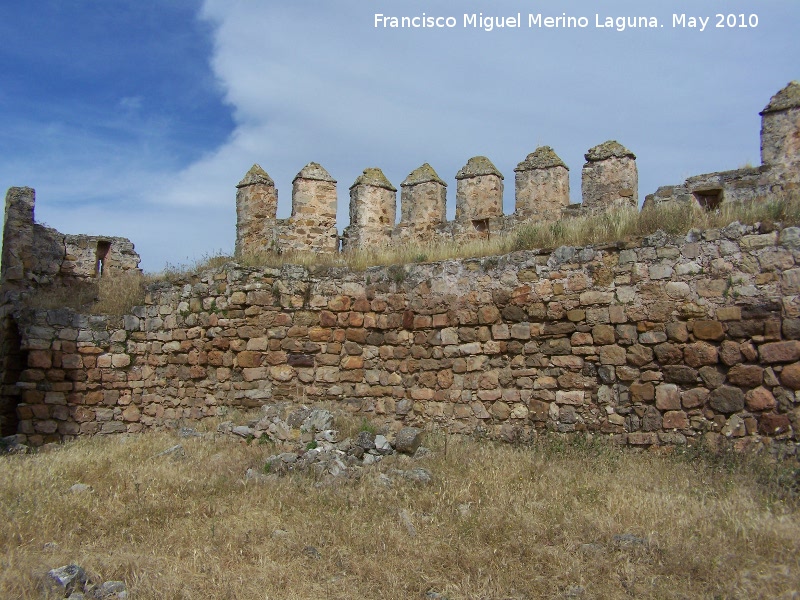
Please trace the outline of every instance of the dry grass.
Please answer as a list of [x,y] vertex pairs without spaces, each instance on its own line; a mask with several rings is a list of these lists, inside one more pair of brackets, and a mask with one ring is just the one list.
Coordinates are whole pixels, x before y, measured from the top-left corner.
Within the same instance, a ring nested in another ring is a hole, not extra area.
[[192,264],[168,267],[161,275],[169,279],[175,279],[235,260],[241,265],[278,267],[287,264],[307,266],[338,266],[361,271],[371,266],[405,264],[463,258],[502,255],[516,250],[537,249],[550,249],[564,245],[581,246],[614,242],[625,239],[649,235],[660,229],[674,235],[686,234],[690,230],[723,227],[735,221],[745,224],[760,223],[770,225],[779,223],[783,226],[800,225],[800,194],[782,195],[754,202],[725,204],[720,210],[708,212],[697,206],[666,204],[641,212],[632,208],[620,208],[596,215],[565,219],[552,224],[524,225],[512,233],[494,236],[490,239],[467,242],[444,242],[432,244],[405,244],[401,246],[370,250],[358,250],[336,255],[298,252],[269,253],[246,255],[237,260],[229,256],[208,256]]
[[34,289],[28,297],[28,306],[41,309],[70,308],[77,311],[95,314],[122,315],[130,312],[132,307],[144,304],[145,285],[153,279],[138,272],[108,274],[96,281],[76,283],[68,285],[56,284]]
[[[187,455],[179,460],[153,455],[179,441],[168,434],[82,439],[54,452],[25,457],[0,457],[0,598],[40,598],[38,579],[51,568],[75,562],[104,579],[125,579],[135,599],[232,598],[423,598],[431,589],[453,600],[471,598],[796,598],[800,591],[800,511],[750,459],[708,461],[704,456],[681,457],[629,452],[594,443],[545,442],[527,448],[450,438],[445,456],[443,436],[433,436],[434,456],[421,463],[387,458],[378,468],[425,466],[435,477],[430,487],[397,479],[389,489],[379,484],[376,467],[359,479],[332,487],[317,487],[312,479],[299,475],[259,484],[243,480],[246,468],[259,466],[276,447],[240,444],[226,439],[181,439]],[[614,542],[614,535],[629,533],[647,542],[626,547]],[[69,487],[78,482],[92,485],[92,493],[69,493]],[[398,515],[406,510],[417,533],[413,538]],[[318,549],[319,558],[309,557],[308,546]]]

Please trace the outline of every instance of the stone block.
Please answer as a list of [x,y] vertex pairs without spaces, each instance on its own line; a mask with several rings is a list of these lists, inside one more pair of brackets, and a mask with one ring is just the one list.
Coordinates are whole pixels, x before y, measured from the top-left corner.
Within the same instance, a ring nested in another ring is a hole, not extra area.
[[757,411],[770,410],[776,406],[776,401],[772,393],[766,388],[760,386],[754,389],[748,391],[745,395],[745,402],[748,410]]
[[662,426],[665,429],[685,429],[689,427],[689,420],[685,412],[680,410],[672,410],[665,413],[663,417]]
[[733,385],[750,388],[756,387],[762,384],[764,369],[757,365],[753,365],[737,364],[730,369],[727,374],[727,380]]
[[706,342],[701,341],[687,345],[684,349],[684,357],[685,363],[691,367],[697,368],[706,365],[710,365],[717,364],[718,360],[718,350],[715,346]]
[[599,353],[600,363],[606,365],[625,365],[627,361],[626,353],[625,349],[617,345],[607,345],[599,347]]
[[800,358],[800,341],[794,340],[788,341],[774,342],[763,344],[758,347],[758,351],[761,361],[766,363],[797,362]]
[[740,388],[724,385],[710,392],[708,399],[708,404],[716,411],[725,414],[730,414],[744,410],[745,400],[744,394]]
[[670,383],[658,385],[655,389],[656,407],[660,410],[679,410],[681,407],[681,394],[677,385]]

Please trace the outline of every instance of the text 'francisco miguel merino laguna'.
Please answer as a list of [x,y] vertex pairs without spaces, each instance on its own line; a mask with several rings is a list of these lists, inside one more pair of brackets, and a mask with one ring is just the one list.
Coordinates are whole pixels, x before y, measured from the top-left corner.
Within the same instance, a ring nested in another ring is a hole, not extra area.
[[[486,16],[481,13],[463,14],[463,20],[453,16],[431,16],[424,13],[418,16],[393,16],[374,13],[374,28],[429,28],[434,29],[463,27],[489,31],[502,28],[520,28],[524,27],[546,29],[583,29],[591,27],[619,31],[634,28],[657,28],[665,26],[654,16],[604,16],[596,13],[593,19],[585,16],[569,16],[565,13],[559,16],[547,16],[540,13],[530,13],[523,17],[521,13],[505,16]],[[696,29],[703,32],[708,26],[735,28],[752,28],[758,26],[758,16],[754,14],[749,15],[719,14],[712,16],[695,16],[682,14],[672,14],[671,25],[674,28]]]

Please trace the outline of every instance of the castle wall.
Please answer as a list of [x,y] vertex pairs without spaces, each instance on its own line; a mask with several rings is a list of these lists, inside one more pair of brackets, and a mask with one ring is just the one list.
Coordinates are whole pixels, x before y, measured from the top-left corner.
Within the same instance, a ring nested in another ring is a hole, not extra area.
[[254,407],[277,400],[300,402],[324,401],[392,425],[433,423],[459,433],[480,433],[504,439],[527,439],[543,431],[602,433],[629,445],[681,444],[701,440],[745,446],[798,439],[800,413],[800,228],[773,231],[734,224],[725,228],[675,238],[660,232],[634,243],[582,248],[562,247],[549,254],[527,251],[500,257],[368,269],[359,273],[343,269],[245,268],[230,264],[188,280],[150,287],[145,305],[118,319],[18,307],[14,314],[28,366],[20,375],[19,431],[34,445],[84,434],[134,432],[218,416],[227,407]]
[[379,168],[367,168],[356,180],[350,189],[350,225],[343,231],[343,250],[379,248],[389,245],[396,218],[396,189],[388,180]]
[[795,186],[800,183],[800,82],[791,82],[774,96],[762,112],[761,145],[762,164],[772,166],[781,179]]
[[276,221],[278,198],[278,193],[273,181],[265,171],[255,163],[242,180],[237,185],[236,199],[237,221],[235,255],[240,256],[249,254],[254,255],[273,250],[275,242],[274,229]]
[[538,222],[554,222],[562,218],[563,210],[570,205],[568,168],[549,146],[538,148],[515,167],[515,214],[519,220],[530,220]]
[[609,141],[590,149],[585,156],[586,162],[582,170],[582,207],[592,211],[600,211],[620,206],[638,207],[638,172],[634,154],[615,141]]

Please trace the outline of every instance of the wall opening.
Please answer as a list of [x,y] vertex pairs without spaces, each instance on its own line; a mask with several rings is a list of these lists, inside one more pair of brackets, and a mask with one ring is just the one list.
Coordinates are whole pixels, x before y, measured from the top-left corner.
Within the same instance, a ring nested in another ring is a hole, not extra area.
[[96,255],[95,275],[98,277],[102,276],[104,271],[106,258],[111,246],[111,242],[103,240],[97,241]]
[[20,379],[21,373],[27,368],[28,352],[21,349],[21,339],[16,322],[11,319],[7,319],[0,342],[4,359],[2,366],[2,380],[0,384],[0,435],[5,436],[17,434],[18,424],[17,406],[20,400],[21,390],[16,384]]
[[489,230],[489,219],[477,219],[472,221],[472,225],[476,231],[482,233],[486,233],[488,238]]
[[722,189],[713,189],[711,190],[698,190],[693,192],[693,195],[700,207],[709,212],[716,210],[720,207],[723,199],[723,193]]

